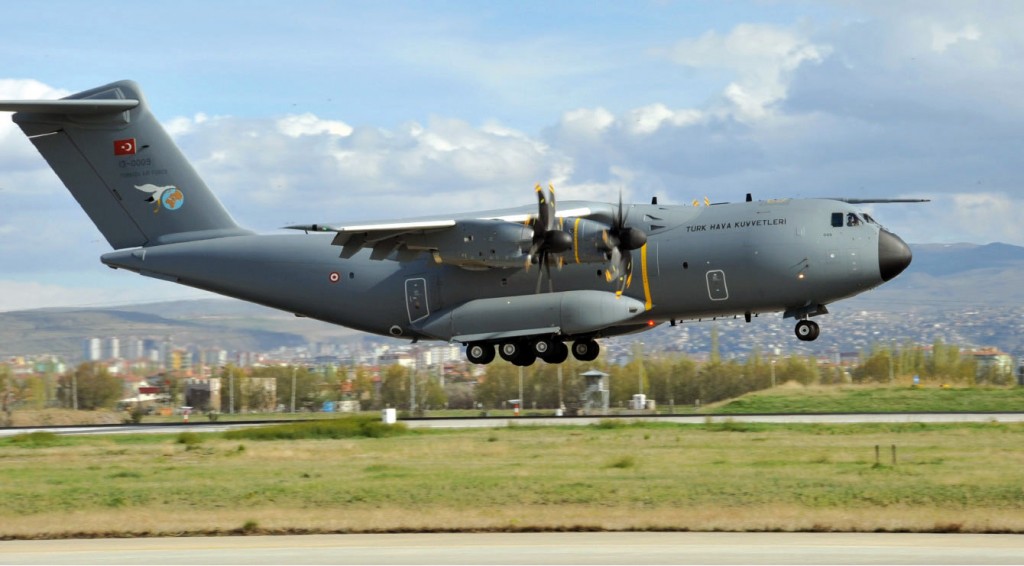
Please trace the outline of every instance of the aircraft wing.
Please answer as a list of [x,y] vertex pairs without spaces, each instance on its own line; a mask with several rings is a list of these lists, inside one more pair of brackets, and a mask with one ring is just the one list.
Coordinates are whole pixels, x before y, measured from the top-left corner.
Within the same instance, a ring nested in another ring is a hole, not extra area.
[[[522,267],[533,236],[532,224],[537,213],[525,208],[500,210],[471,214],[461,214],[446,218],[438,217],[341,226],[324,224],[294,225],[286,228],[317,232],[336,232],[331,244],[342,248],[340,258],[350,258],[364,248],[372,248],[371,259],[407,261],[424,252],[431,254],[435,262],[451,264],[470,269]],[[585,206],[577,206],[556,212],[557,217],[587,217],[595,214],[592,208]]]

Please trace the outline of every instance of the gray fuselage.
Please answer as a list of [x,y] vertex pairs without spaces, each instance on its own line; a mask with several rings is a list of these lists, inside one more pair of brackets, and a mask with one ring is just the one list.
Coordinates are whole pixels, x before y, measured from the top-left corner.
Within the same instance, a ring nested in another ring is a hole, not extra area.
[[[630,223],[649,234],[645,248],[633,251],[633,279],[624,294],[645,304],[647,309],[630,321],[591,335],[606,336],[674,320],[708,318],[753,313],[782,312],[798,318],[820,314],[828,303],[863,292],[887,280],[879,253],[880,238],[896,238],[847,203],[825,199],[793,200],[786,199],[703,206],[631,205],[626,208]],[[434,338],[420,333],[414,321],[476,299],[534,294],[538,267],[471,270],[435,262],[426,252],[411,261],[373,260],[366,248],[347,260],[340,257],[328,233],[245,235],[154,246],[105,254],[102,259],[106,264],[376,334],[420,338]],[[554,290],[614,290],[604,276],[603,262],[573,263],[571,255],[562,269],[552,269]],[[570,202],[562,206],[611,207],[606,203]],[[495,210],[480,216],[495,216]]]

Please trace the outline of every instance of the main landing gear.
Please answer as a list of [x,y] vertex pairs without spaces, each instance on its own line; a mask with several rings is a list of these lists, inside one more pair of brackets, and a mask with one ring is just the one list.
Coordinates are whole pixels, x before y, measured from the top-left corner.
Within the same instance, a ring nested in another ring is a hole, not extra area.
[[[560,340],[549,337],[539,337],[505,341],[497,344],[497,355],[503,359],[517,366],[528,366],[540,359],[550,364],[560,364],[568,359],[570,347]],[[486,365],[495,359],[495,344],[488,342],[471,342],[466,349],[467,360],[475,364]],[[573,342],[571,352],[576,359],[582,361],[592,361],[596,359],[600,351],[600,347],[596,341],[591,339],[584,339]]]
[[819,337],[820,330],[820,326],[815,322],[804,319],[797,322],[795,329],[795,333],[798,339],[802,341],[812,341]]

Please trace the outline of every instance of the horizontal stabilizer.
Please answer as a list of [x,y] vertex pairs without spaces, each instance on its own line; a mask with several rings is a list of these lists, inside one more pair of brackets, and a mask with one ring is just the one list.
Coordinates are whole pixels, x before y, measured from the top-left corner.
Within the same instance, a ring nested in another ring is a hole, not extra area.
[[930,199],[890,199],[876,198],[870,199],[848,198],[834,198],[828,200],[834,200],[851,204],[880,204],[903,203],[921,203],[930,202]]
[[24,100],[16,101],[4,100],[0,101],[0,111],[11,112],[23,112],[74,115],[92,115],[119,112],[130,110],[138,106],[140,101],[136,99],[121,99],[119,100]]

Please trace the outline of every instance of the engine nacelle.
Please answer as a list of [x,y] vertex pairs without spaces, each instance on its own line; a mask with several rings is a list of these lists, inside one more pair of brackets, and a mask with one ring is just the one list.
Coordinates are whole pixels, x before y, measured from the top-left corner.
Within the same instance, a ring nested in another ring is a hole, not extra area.
[[608,254],[609,250],[604,235],[609,228],[606,224],[583,218],[565,218],[561,228],[572,237],[572,247],[568,250],[556,255],[567,264],[580,263],[602,263],[608,261]]

